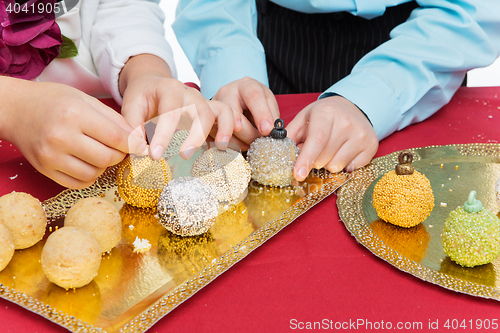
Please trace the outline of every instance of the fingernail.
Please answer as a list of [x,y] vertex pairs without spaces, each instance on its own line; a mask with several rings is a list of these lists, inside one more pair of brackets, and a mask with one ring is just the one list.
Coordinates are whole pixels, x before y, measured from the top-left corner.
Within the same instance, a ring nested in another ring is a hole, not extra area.
[[354,171],[354,167],[352,166],[347,166],[345,169],[346,172],[350,173]]
[[242,128],[242,121],[241,120],[237,120],[236,125],[238,126],[236,127]]
[[307,167],[301,167],[297,173],[297,174],[299,178],[298,180],[303,180],[307,177],[308,173],[307,169],[305,168]]
[[332,173],[338,173],[341,169],[337,166],[333,166],[327,169]]
[[152,158],[155,160],[159,160],[162,156],[164,149],[161,145],[157,145],[157,146],[153,148],[152,154]]
[[269,121],[265,120],[262,120],[259,126],[259,132],[262,134],[269,132],[272,128],[272,127]]
[[189,146],[183,153],[184,156],[186,160],[192,158],[190,157],[194,154],[195,150],[193,146]]
[[228,146],[229,142],[229,136],[224,136],[220,142],[216,142],[216,145],[219,150],[226,150]]

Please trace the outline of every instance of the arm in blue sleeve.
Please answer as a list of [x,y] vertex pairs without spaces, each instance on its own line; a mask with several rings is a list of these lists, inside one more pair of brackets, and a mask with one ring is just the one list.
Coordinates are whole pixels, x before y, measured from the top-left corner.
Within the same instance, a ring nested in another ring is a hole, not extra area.
[[179,0],[176,19],[172,27],[180,44],[187,56],[200,80],[201,92],[207,98],[212,98],[219,88],[235,80],[248,76],[268,86],[266,66],[264,50],[256,34],[257,22],[256,1],[246,0]]
[[455,1],[435,0],[418,0],[420,8],[415,9],[409,19],[391,31],[391,39],[374,50],[361,59],[348,76],[335,84],[319,97],[325,97],[332,93],[336,93],[346,98],[363,110],[372,123],[379,139],[386,137],[395,131],[427,118],[447,103],[460,86],[467,71],[471,69],[489,65],[498,57],[500,48],[500,2],[488,0],[459,0]]

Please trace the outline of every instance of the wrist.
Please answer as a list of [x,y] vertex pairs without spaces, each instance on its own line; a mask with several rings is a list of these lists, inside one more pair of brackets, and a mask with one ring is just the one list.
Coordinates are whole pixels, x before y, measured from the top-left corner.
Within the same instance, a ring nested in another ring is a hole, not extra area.
[[370,119],[364,111],[356,104],[352,102],[343,96],[337,93],[331,92],[330,92],[323,94],[320,98],[320,99],[337,96],[344,99],[353,105],[363,114],[373,127],[373,125]]
[[27,80],[9,77],[0,75],[0,99],[2,102],[0,109],[0,138],[8,141],[14,144],[14,132],[16,127],[15,122],[14,115],[18,114],[23,108],[21,105],[25,97],[25,92],[30,91],[28,85],[33,82]]
[[126,89],[130,82],[139,77],[146,75],[151,75],[166,78],[171,78],[173,77],[169,66],[159,57],[149,54],[141,54],[129,58],[120,72],[118,81],[120,94],[123,96]]

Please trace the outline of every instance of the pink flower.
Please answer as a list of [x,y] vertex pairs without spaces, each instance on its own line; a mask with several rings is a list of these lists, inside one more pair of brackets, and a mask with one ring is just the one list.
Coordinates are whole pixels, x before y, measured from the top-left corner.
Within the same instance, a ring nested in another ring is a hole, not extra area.
[[[52,60],[57,57],[60,51],[62,42],[62,35],[59,27],[55,22],[55,16],[53,11],[43,11],[39,13],[38,8],[48,8],[47,3],[55,4],[56,0],[31,0],[21,5],[22,11],[17,7],[18,14],[14,12],[15,0],[0,0],[0,74],[23,79],[31,79],[37,77]],[[45,6],[38,7],[39,3]]]

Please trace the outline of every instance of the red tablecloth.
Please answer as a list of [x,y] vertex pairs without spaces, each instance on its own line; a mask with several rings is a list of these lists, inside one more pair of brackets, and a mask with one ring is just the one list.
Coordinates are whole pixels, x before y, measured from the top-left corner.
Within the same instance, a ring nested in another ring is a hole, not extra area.
[[[346,330],[372,331],[387,328],[389,321],[393,329],[399,326],[407,328],[421,323],[422,331],[429,331],[429,324],[438,321],[440,331],[449,331],[442,326],[449,319],[467,320],[486,319],[500,321],[500,302],[457,293],[421,280],[397,269],[373,255],[352,237],[339,219],[335,195],[331,195],[313,208],[153,326],[150,332],[278,332],[298,329],[308,322],[339,323]],[[411,126],[381,141],[377,157],[406,148],[459,143],[500,142],[498,127],[500,116],[500,87],[486,88],[461,88],[448,105],[426,121]],[[43,201],[59,192],[63,189],[36,172],[9,143],[0,142],[0,195],[16,190],[29,192]],[[0,331],[5,332],[65,332],[63,328],[0,298]],[[298,111],[316,98],[317,94],[278,96],[282,116],[287,123]],[[459,331],[481,331],[460,328]]]

